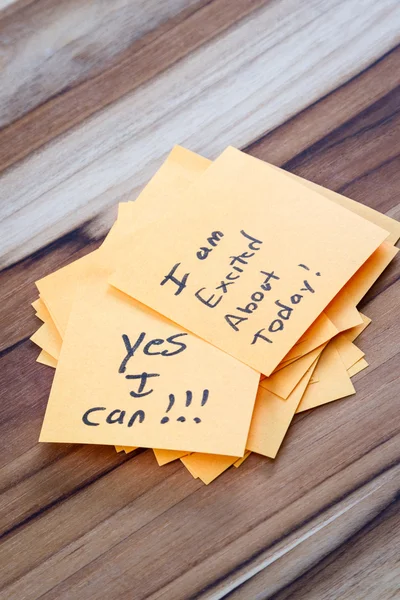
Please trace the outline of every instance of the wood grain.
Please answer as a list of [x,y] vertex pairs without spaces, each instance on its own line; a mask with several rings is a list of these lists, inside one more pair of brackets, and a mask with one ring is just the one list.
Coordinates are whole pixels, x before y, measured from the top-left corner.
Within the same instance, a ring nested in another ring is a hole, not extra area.
[[[396,550],[400,541],[396,495],[399,489],[399,361],[400,311],[398,297],[400,259],[396,259],[362,301],[362,309],[373,321],[358,341],[371,366],[355,377],[357,395],[297,416],[276,462],[253,455],[237,470],[232,468],[207,488],[192,478],[178,462],[159,468],[149,450],[123,456],[109,448],[36,443],[52,378],[51,370],[35,362],[37,349],[28,339],[37,325],[30,304],[37,296],[33,281],[97,247],[120,199],[137,193],[173,143],[182,142],[212,158],[229,143],[394,216],[400,216],[398,195],[400,158],[399,105],[400,48],[396,48],[400,19],[398,2],[347,1],[298,3],[293,0],[177,2],[137,2],[144,9],[136,21],[132,3],[119,0],[111,10],[109,3],[38,0],[34,2],[21,0],[0,11],[0,45],[8,31],[7,72],[0,73],[3,123],[10,123],[0,134],[2,265],[11,265],[0,273],[0,378],[2,405],[0,420],[0,600],[147,598],[160,600],[238,598],[377,600],[397,597],[399,576]],[[41,61],[45,37],[58,44],[47,64]],[[72,45],[68,47],[66,27],[79,17],[88,20],[72,32]],[[24,45],[33,51],[24,57]],[[34,93],[36,76],[41,83]]]
[[98,1],[86,2],[71,0],[55,3],[51,0],[38,0],[19,9],[18,13],[0,22],[0,34],[2,42],[2,70],[0,76],[0,126],[7,125],[44,102],[92,78],[112,66],[128,47],[135,52],[166,30],[165,23],[186,9],[181,19],[195,8],[199,9],[202,4],[195,0],[177,0],[161,3],[156,0],[138,0],[134,3],[124,0],[118,0],[111,3]]
[[[228,144],[243,146],[259,138],[261,125],[264,134],[364,69],[377,58],[377,47],[383,54],[396,44],[400,14],[399,4],[394,0],[364,0],[363,7],[355,0],[326,2],[319,0],[303,3],[292,0],[281,0],[268,3],[211,41],[172,65],[164,72],[45,146],[2,175],[1,184],[4,201],[0,207],[0,220],[7,234],[0,241],[1,266],[8,265],[92,219],[121,199],[136,195],[174,143],[182,143],[213,158]],[[12,140],[1,140],[1,147],[6,149],[15,145],[18,135]],[[104,218],[97,233],[104,233],[104,225],[111,222]],[[351,47],[352,52],[340,52],[345,45]],[[88,93],[85,101],[91,103],[93,95]],[[194,34],[191,29],[186,35],[191,39]],[[148,73],[146,62],[142,68]],[[216,115],[215,106],[221,107]]]

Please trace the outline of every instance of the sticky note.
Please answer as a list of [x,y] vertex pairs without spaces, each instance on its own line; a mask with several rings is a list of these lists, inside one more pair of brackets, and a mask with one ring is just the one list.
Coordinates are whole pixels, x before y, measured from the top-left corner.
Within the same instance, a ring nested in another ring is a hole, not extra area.
[[233,463],[233,466],[237,468],[242,465],[245,460],[249,457],[251,453],[250,451],[246,451],[243,457],[239,458],[237,461]]
[[192,476],[194,479],[198,479],[199,477],[195,471],[191,467],[189,464],[185,464],[181,457],[181,462]]
[[[260,381],[260,386],[267,390],[284,399],[288,398],[290,394],[314,362],[315,358],[315,353],[311,350],[310,352],[286,366],[286,367],[272,374],[271,376]],[[321,345],[318,352],[322,352],[323,345]]]
[[184,194],[185,211],[177,210],[175,214],[137,232],[128,247],[124,263],[109,280],[113,285],[262,373],[269,375],[301,336],[350,278],[387,236],[387,232],[298,184],[276,169],[233,148],[228,148],[190,187]]
[[58,360],[59,358],[62,344],[62,340],[59,334],[52,321],[47,321],[31,336],[30,340],[43,349],[55,359]]
[[316,320],[284,358],[276,369],[276,371],[280,370],[301,357],[335,337],[340,332],[337,328],[327,316],[324,311]]
[[181,458],[188,455],[188,453],[184,451],[175,451],[159,449],[153,449],[154,454],[156,459],[159,466],[162,466],[169,463]]
[[200,453],[194,453],[181,458],[182,462],[191,473],[194,473],[196,478],[200,478],[207,486],[210,483],[220,475],[238,460],[237,458],[229,456],[212,455]]
[[62,358],[59,362],[49,400],[40,437],[41,441],[107,444],[159,448],[170,450],[198,451],[236,456],[243,455],[260,375],[250,368],[175,325],[105,284],[104,289],[100,278],[100,284],[84,286],[78,291],[64,340]]
[[362,319],[362,324],[357,326],[355,326],[348,330],[343,332],[343,335],[350,341],[354,341],[365,329],[371,322],[371,319],[365,315],[364,316],[361,312],[360,315]]
[[365,353],[347,338],[343,334],[339,334],[331,343],[333,344],[338,352],[341,359],[346,369],[347,370],[365,356]]
[[259,386],[248,438],[246,446],[247,450],[253,451],[271,458],[275,458],[286,434],[301,399],[307,387],[318,360],[320,350],[314,350],[314,362],[307,372],[286,400]]
[[360,269],[354,275],[345,286],[345,293],[350,298],[354,305],[358,304],[396,255],[399,249],[386,242],[376,248],[376,250]]
[[321,193],[328,199],[340,205],[376,225],[389,232],[387,239],[388,242],[394,245],[400,239],[400,223],[397,221],[363,204],[348,198],[336,192],[321,186],[313,182],[304,179],[292,173],[286,172],[286,174],[294,180],[298,181],[311,190]]
[[42,350],[36,360],[40,363],[50,367],[55,368],[57,367],[57,360],[49,354],[44,350]]
[[41,298],[38,298],[37,300],[32,303],[32,307],[35,309],[37,317],[44,322],[45,322],[52,319],[51,318],[50,314]]
[[116,448],[120,448],[127,454],[134,451],[134,450],[139,449],[135,446],[115,446]]
[[302,412],[329,402],[354,394],[355,390],[346,369],[334,344],[329,343],[322,354],[315,369],[315,374],[320,380],[312,386],[308,386],[301,400],[296,412]]
[[348,293],[346,291],[346,285],[324,310],[325,314],[339,331],[342,332],[363,323],[360,314]]
[[50,313],[59,333],[62,338],[65,334],[68,320],[74,298],[75,291],[79,282],[85,278],[87,270],[94,256],[94,252],[81,258],[58,270],[36,282],[36,285],[40,293],[41,297]]
[[367,361],[363,358],[360,359],[360,360],[350,367],[347,371],[350,377],[354,376],[369,366]]

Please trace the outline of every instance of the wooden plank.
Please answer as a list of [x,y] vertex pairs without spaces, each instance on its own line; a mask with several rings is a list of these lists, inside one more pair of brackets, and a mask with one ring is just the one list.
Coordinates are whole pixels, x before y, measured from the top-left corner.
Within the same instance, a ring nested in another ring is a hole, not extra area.
[[[360,72],[396,44],[400,10],[396,0],[366,1],[362,6],[356,0],[327,2],[319,0],[299,4],[293,0],[271,2],[177,63],[162,74],[54,141],[4,174],[1,180],[2,192],[5,199],[0,216],[6,234],[1,241],[2,266],[10,264],[80,225],[131,193],[136,194],[174,143],[184,143],[213,157],[228,143],[242,147],[260,136],[260,122],[265,133]],[[340,52],[345,45],[351,46],[353,52]],[[3,140],[2,148],[12,147]],[[105,232],[103,223],[98,234]],[[293,55],[302,59],[293,62]],[[215,106],[220,108],[216,119]]]
[[365,110],[370,110],[373,105],[400,85],[400,46],[382,57],[370,67],[338,88],[332,93],[321,99],[287,121],[281,126],[262,137],[248,148],[249,153],[277,165],[282,166],[332,132],[347,123]]
[[275,596],[273,600],[318,600],[329,597],[333,590],[341,600],[353,600],[357,598],[368,598],[368,600],[394,600],[398,597],[400,573],[398,559],[398,550],[400,542],[400,524],[399,501],[394,501],[388,508],[359,533],[317,565],[292,585]]
[[[399,488],[397,480],[400,474],[400,467],[396,466],[379,475],[374,479],[347,496],[265,552],[258,556],[251,568],[242,577],[243,583],[235,573],[231,580],[220,585],[218,590],[201,593],[199,597],[203,600],[219,597],[231,600],[239,600],[244,598],[261,599],[273,598],[277,600],[301,598],[318,600],[329,597],[329,590],[334,589],[337,596],[342,600],[354,598],[354,595],[343,595],[344,588],[356,588],[355,582],[353,578],[360,560],[351,561],[345,582],[339,581],[334,585],[319,572],[324,557],[330,555],[326,562],[331,566],[327,571],[337,579],[340,563],[347,562],[348,557],[344,558],[343,553],[352,547],[357,538],[365,537],[355,534],[364,528],[376,530],[377,521],[382,523],[388,505],[395,503],[395,496]],[[398,531],[392,534],[384,541],[380,535],[380,550],[389,561],[387,568],[389,582],[383,580],[378,586],[380,597],[391,598],[389,591],[393,592],[394,575],[395,541],[400,535]],[[375,561],[375,570],[382,576],[380,569],[382,557],[376,557],[376,544],[374,553],[365,552],[369,561]],[[383,533],[387,531],[387,526],[399,521],[399,517],[392,514],[390,519],[383,523]],[[311,573],[318,572],[317,580],[323,583],[317,591],[314,586],[314,579]],[[343,559],[334,565],[333,562],[339,555]],[[296,580],[294,584],[285,588],[286,583],[291,583]],[[343,571],[339,577],[343,580]],[[358,596],[368,598],[373,596]],[[371,580],[368,584],[370,590]]]
[[[43,35],[38,37],[52,36],[51,27],[55,29],[53,36],[58,47],[57,30],[60,15],[77,21],[89,11],[93,12],[98,25],[106,21],[103,34],[114,40],[111,46],[100,36],[104,49],[96,38],[95,47],[91,48],[91,36],[99,36],[98,28],[94,27],[92,32],[93,19],[89,21],[90,29],[82,40],[78,39],[71,50],[69,41],[65,43],[66,64],[66,81],[59,79],[57,52],[51,55],[57,75],[54,82],[46,63],[41,65],[41,54],[47,50],[36,39],[37,34],[28,28],[25,37],[31,38],[37,54],[29,57],[29,65],[22,63],[21,68],[29,79],[22,99],[17,94],[17,106],[12,105],[12,91],[5,85],[3,124],[10,122],[42,102],[41,106],[0,133],[0,171],[4,169],[55,137],[129,92],[139,87],[256,8],[267,0],[239,0],[233,4],[225,0],[215,0],[211,3],[206,0],[189,1],[177,0],[161,4],[155,0],[141,1],[140,5],[125,1],[122,8],[129,18],[124,21],[124,13],[109,31],[107,12],[116,13],[115,4],[86,2],[76,4],[76,0],[69,0],[78,10],[71,11],[71,6],[50,1],[54,9],[50,14],[41,1],[29,9],[35,18],[35,26]],[[39,70],[45,80],[42,87],[36,91],[36,96],[28,92],[35,82],[35,70]],[[32,20],[32,14],[18,14],[20,22]],[[126,50],[114,33],[122,27],[121,38],[125,42]],[[12,29],[18,27],[13,18],[8,26]],[[17,78],[13,79],[14,85],[20,85]],[[92,65],[87,64],[93,53]],[[187,9],[178,12],[185,4]],[[132,29],[132,17],[136,21]],[[99,45],[102,53],[96,52]],[[33,63],[35,68],[27,69]],[[7,31],[8,22],[3,27]],[[147,34],[144,28],[151,29]],[[12,140],[12,147],[7,143]],[[137,23],[136,14],[140,17]]]
[[186,15],[200,6],[198,0],[173,0],[167,3],[161,3],[156,0],[139,0],[133,4],[127,0],[112,2],[67,0],[60,3],[53,0],[40,0],[24,6],[16,5],[17,12],[7,18],[0,11],[0,34],[3,40],[3,67],[0,73],[0,126],[4,127],[44,102],[67,89],[95,76],[112,65],[120,54],[134,44],[137,49],[151,40],[150,32],[156,28],[158,36],[165,28],[165,23],[186,9]]
[[10,15],[18,10],[22,7],[27,5],[33,2],[35,0],[0,0],[0,19]]

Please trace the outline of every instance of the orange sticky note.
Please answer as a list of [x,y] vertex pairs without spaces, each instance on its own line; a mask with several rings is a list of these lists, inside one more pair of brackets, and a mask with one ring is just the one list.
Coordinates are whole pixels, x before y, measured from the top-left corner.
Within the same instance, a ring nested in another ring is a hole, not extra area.
[[194,479],[198,479],[199,477],[195,471],[189,466],[191,465],[187,465],[182,461],[182,457],[181,460],[182,463]]
[[[311,350],[310,352],[301,357],[278,371],[274,372],[271,376],[260,381],[260,386],[278,396],[284,399],[288,398],[288,397],[305,374],[309,369],[315,360],[315,353]],[[318,351],[322,352],[324,345],[321,345]]]
[[44,350],[42,350],[39,355],[36,361],[47,366],[49,366],[53,368],[56,368],[58,363],[57,364],[57,360]]
[[93,252],[85,256],[56,271],[36,282],[36,285],[47,308],[61,337],[64,337],[76,289],[80,281],[84,281],[90,265],[94,258],[95,253]]
[[159,449],[153,449],[154,454],[157,462],[159,466],[162,466],[169,463],[181,458],[187,455],[188,453],[184,451],[175,451]]
[[280,369],[284,368],[298,359],[335,337],[340,332],[337,328],[327,316],[324,311],[316,320],[284,358],[276,369],[276,373]]
[[250,451],[246,451],[243,457],[240,458],[232,465],[237,468],[242,465],[245,460],[249,457],[251,453]]
[[346,291],[346,285],[325,309],[324,312],[326,315],[339,331],[342,332],[363,323],[361,316],[355,305]]
[[181,458],[182,462],[195,478],[199,478],[207,485],[220,475],[238,460],[237,457],[205,454],[201,453],[194,453]]
[[329,343],[323,352],[319,360],[315,370],[315,375],[319,378],[318,382],[307,388],[296,411],[301,412],[344,397],[354,394],[355,390],[346,369],[334,344]]
[[63,349],[53,384],[40,437],[41,441],[107,444],[206,452],[235,456],[243,455],[260,375],[250,368],[163,318],[107,285],[101,278],[78,291],[63,344]]
[[294,180],[301,183],[309,189],[323,194],[326,198],[351,211],[363,218],[368,220],[390,233],[386,241],[392,244],[396,244],[400,237],[400,222],[397,221],[363,204],[350,199],[336,192],[323,187],[315,183],[302,178],[292,173],[284,172]]
[[41,298],[38,298],[37,300],[32,303],[32,307],[35,309],[37,317],[44,322],[45,322],[52,319],[51,318],[49,311],[48,311],[46,306]]
[[342,290],[351,300],[354,305],[357,305],[363,297],[397,254],[399,249],[386,242],[378,247],[365,264],[360,267]]
[[30,338],[33,342],[43,349],[55,359],[58,360],[59,358],[62,344],[62,340],[52,320],[49,320],[42,325]]
[[367,362],[363,357],[348,369],[347,370],[349,376],[352,377],[368,367],[369,366]]
[[266,390],[260,385],[258,391],[246,447],[249,450],[266,456],[271,458],[275,458],[286,434],[301,399],[307,387],[316,365],[321,350],[314,350],[314,361],[312,365],[286,400],[285,400]]
[[371,322],[370,318],[360,313],[360,315],[362,319],[362,324],[354,327],[348,330],[343,332],[343,335],[350,341],[354,341],[364,330]]
[[346,369],[347,370],[364,357],[365,353],[349,340],[343,334],[339,334],[331,343],[333,344],[338,352],[341,359]]
[[133,451],[137,449],[139,447],[133,446],[114,446],[117,448],[115,449],[120,448],[127,454],[128,454]]
[[266,375],[270,374],[311,324],[349,279],[388,235],[385,231],[297,183],[269,165],[229,147],[185,192],[179,204],[185,206],[185,211],[177,210],[171,216],[136,233],[128,247],[124,264],[110,279],[113,285]]
[[121,452],[124,451],[125,453],[129,453],[137,449],[137,447],[133,447],[121,446],[116,445],[115,448],[117,452]]

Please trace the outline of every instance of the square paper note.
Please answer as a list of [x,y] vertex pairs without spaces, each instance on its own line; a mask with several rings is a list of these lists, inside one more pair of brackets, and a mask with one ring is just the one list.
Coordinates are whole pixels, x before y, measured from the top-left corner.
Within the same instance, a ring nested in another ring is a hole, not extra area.
[[260,375],[252,369],[197,337],[179,328],[171,322],[114,289],[105,287],[100,278],[95,284],[88,282],[77,294],[67,329],[43,425],[40,440],[50,442],[87,443],[160,448],[242,456],[244,451]]
[[114,286],[262,373],[268,376],[337,293],[387,236],[387,232],[311,190],[274,167],[229,147],[170,207],[167,217],[137,232],[127,244],[124,260],[110,280]]

